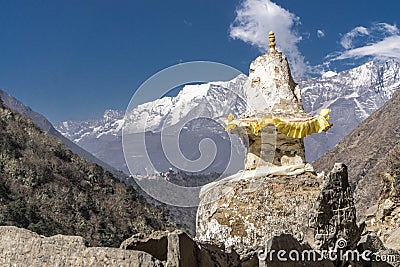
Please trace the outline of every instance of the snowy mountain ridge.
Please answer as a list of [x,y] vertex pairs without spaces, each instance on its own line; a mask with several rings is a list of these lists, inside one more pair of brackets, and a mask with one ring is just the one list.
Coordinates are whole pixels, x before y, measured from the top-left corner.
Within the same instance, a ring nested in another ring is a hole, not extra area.
[[77,121],[70,121],[72,120],[65,121],[56,126],[63,135],[71,140],[76,143],[78,143],[84,139],[84,138],[91,137],[99,138],[104,135],[113,135],[115,136],[120,134],[124,122],[123,118],[124,118],[125,111],[113,110],[110,109],[105,111],[104,116],[100,119],[96,119]]
[[194,85],[187,85],[174,97],[165,97],[146,103],[140,105],[127,114],[126,119],[127,119],[126,126],[128,128],[127,132],[134,133],[143,132],[143,130],[156,132],[161,130],[162,127],[175,125],[182,122],[186,116],[196,117],[200,115],[206,117],[216,119],[224,117],[230,112],[237,113],[242,111],[245,104],[242,98],[243,92],[243,85],[247,79],[243,74],[230,81],[226,82],[216,82]]
[[306,79],[299,81],[302,91],[303,105],[306,111],[314,114],[319,112],[321,108],[331,108],[331,120],[334,125],[328,132],[308,137],[305,139],[307,158],[309,161],[313,161],[320,157],[332,148],[363,121],[390,99],[395,91],[400,88],[400,63],[395,60],[389,60],[385,62],[379,62],[371,61],[352,69],[343,71],[329,77]]
[[[358,67],[338,73],[335,75],[324,75],[320,78],[304,79],[299,82],[301,86],[302,90],[303,103],[306,109],[314,110],[318,110],[325,104],[335,101],[340,98],[353,98],[361,100],[360,107],[360,113],[366,113],[368,116],[372,113],[366,110],[370,109],[375,110],[390,98],[395,90],[400,87],[400,78],[399,73],[400,65],[398,61],[390,60],[382,64],[372,61],[366,63]],[[372,96],[374,99],[359,99],[363,96]]]
[[[174,97],[165,97],[139,105],[126,115],[127,122],[126,127],[129,127],[129,132],[133,133],[142,132],[144,124],[146,131],[160,131],[163,126],[170,126],[179,123],[183,117],[192,112],[200,105],[202,106],[202,115],[208,115],[214,118],[224,117],[230,106],[234,108],[234,112],[238,114],[240,108],[245,104],[237,102],[243,101],[241,97],[243,94],[241,85],[245,82],[246,76],[240,76],[228,82],[212,82],[204,84],[192,85],[187,85]],[[121,136],[122,127],[125,122],[124,118],[125,112],[118,110],[110,110],[106,110],[102,118],[78,121],[64,121],[55,127],[65,136],[78,144],[85,139],[90,138],[100,138],[103,136]],[[231,91],[227,95],[227,90]]]
[[[113,151],[119,151],[116,147],[121,141],[121,129],[125,122],[129,133],[135,133],[144,131],[158,132],[165,126],[175,125],[199,114],[217,120],[224,118],[231,112],[237,115],[242,113],[245,109],[245,104],[242,98],[244,84],[246,80],[246,76],[240,76],[229,82],[219,82],[197,85],[187,85],[174,97],[166,97],[140,105],[132,110],[126,117],[128,121],[124,122],[124,112],[108,110],[101,119],[84,121],[66,121],[56,127],[61,133],[94,154],[107,162],[101,155],[112,142]],[[307,156],[307,160],[311,162],[321,156],[336,145],[342,138],[348,134],[364,120],[387,101],[400,86],[400,63],[394,59],[383,62],[371,61],[355,68],[336,73],[331,71],[326,73],[321,77],[298,80],[302,93],[303,105],[306,111],[312,114],[318,113],[321,108],[332,108],[331,120],[335,126],[326,133],[311,136],[305,139]]]

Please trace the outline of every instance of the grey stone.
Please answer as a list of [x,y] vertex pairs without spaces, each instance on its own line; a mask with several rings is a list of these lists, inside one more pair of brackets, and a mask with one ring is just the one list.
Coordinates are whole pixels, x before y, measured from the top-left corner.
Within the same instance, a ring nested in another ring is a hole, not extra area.
[[168,236],[168,232],[164,231],[157,231],[147,236],[141,233],[137,234],[122,242],[120,246],[121,249],[130,250],[137,250],[149,253],[154,257],[162,261],[167,261],[167,256]]
[[369,250],[375,253],[381,250],[385,250],[386,248],[383,243],[380,239],[376,234],[368,234],[366,235],[361,237],[360,241],[359,242],[358,249],[361,251]]
[[166,266],[171,267],[187,267],[185,266],[198,267],[218,266],[222,267],[235,266],[240,266],[240,259],[238,254],[234,251],[226,251],[224,247],[220,247],[210,244],[196,242],[191,237],[181,230],[176,230],[172,232],[165,232],[159,231],[153,233],[147,237],[141,234],[135,235],[125,241],[121,244],[121,248],[137,250],[141,250],[150,254],[154,257],[166,263]]
[[377,214],[378,208],[378,204],[376,204],[374,205],[368,209],[366,210],[365,214],[365,218],[375,217],[376,212]]
[[400,227],[398,228],[389,234],[389,236],[386,240],[385,244],[388,248],[398,250],[400,251]]
[[395,203],[389,198],[388,197],[381,205],[380,204],[376,213],[376,218],[379,220],[383,220],[386,216],[390,215],[390,214],[396,207]]
[[41,236],[28,230],[11,226],[0,226],[0,265],[3,266],[57,266],[61,267],[68,266],[127,266],[148,267],[163,267],[163,263],[146,252],[102,247],[86,247],[82,237],[57,235],[50,237]]

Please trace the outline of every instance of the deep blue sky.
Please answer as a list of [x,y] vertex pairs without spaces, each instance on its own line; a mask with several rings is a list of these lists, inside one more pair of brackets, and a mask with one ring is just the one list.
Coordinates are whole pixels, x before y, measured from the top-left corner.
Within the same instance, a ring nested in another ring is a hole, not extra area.
[[[0,88],[4,90],[35,110],[43,114],[54,123],[64,120],[100,117],[106,108],[125,109],[135,89],[150,76],[166,67],[182,62],[197,60],[210,60],[230,65],[246,73],[250,62],[261,53],[259,49],[240,40],[234,40],[229,35],[231,23],[236,19],[236,9],[242,1],[214,0],[129,1],[79,0],[58,1],[54,0],[33,1],[0,0]],[[300,24],[296,26],[298,33],[304,38],[298,45],[299,50],[310,66],[322,64],[326,55],[343,49],[339,41],[343,35],[358,26],[370,27],[374,23],[383,22],[394,25],[398,22],[400,5],[397,1],[356,1],[276,0],[275,3],[299,17]],[[335,63],[335,70],[346,68],[344,64]],[[316,32],[320,28],[326,36],[318,38]]]

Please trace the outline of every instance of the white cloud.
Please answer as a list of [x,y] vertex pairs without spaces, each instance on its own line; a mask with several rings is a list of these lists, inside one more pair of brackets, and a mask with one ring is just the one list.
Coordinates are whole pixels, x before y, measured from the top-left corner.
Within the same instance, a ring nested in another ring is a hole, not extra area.
[[[376,59],[400,58],[400,32],[397,26],[385,23],[377,23],[368,28],[360,26],[355,28],[344,35],[341,40],[341,44],[345,50],[336,54],[333,58],[333,60],[340,60],[353,58],[354,59],[365,57],[372,57]],[[356,41],[363,44],[355,48],[354,42],[356,37],[360,37]]]
[[334,59],[339,60],[350,58],[359,58],[367,56],[371,56],[380,59],[396,58],[400,58],[400,35],[388,37],[381,41],[375,43],[345,51]]
[[244,0],[236,11],[236,17],[230,28],[230,36],[234,39],[239,39],[252,45],[258,47],[261,52],[266,52],[268,49],[268,31],[275,31],[277,46],[288,58],[292,68],[292,73],[297,77],[302,76],[307,73],[309,68],[305,62],[304,57],[300,52],[298,48],[298,44],[301,40],[301,38],[294,28],[300,21],[296,15],[283,8],[269,0]]
[[343,36],[340,42],[343,48],[348,49],[353,48],[353,40],[357,37],[364,35],[369,35],[369,32],[367,28],[360,26],[353,29],[349,32],[343,35]]
[[320,38],[324,37],[325,35],[324,31],[323,31],[319,29],[317,31],[317,37]]

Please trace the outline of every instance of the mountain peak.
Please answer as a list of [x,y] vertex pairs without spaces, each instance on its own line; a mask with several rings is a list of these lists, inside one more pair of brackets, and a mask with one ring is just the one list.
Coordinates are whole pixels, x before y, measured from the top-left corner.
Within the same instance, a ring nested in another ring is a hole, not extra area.
[[106,122],[114,120],[118,120],[123,118],[125,113],[124,111],[111,109],[107,109],[104,113],[103,118]]

